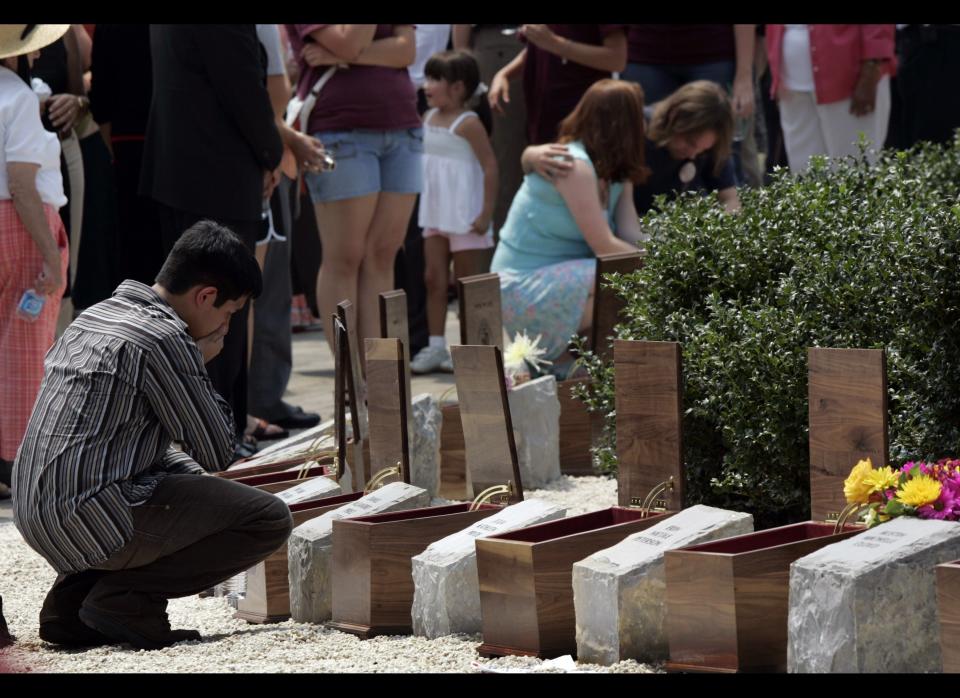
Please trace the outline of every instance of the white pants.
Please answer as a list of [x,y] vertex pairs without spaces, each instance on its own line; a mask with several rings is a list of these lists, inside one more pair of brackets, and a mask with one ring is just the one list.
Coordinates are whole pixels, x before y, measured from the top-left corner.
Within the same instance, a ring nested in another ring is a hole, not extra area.
[[875,108],[872,113],[859,117],[850,113],[851,99],[820,105],[816,104],[814,92],[798,92],[780,89],[778,104],[788,162],[792,172],[801,173],[807,171],[810,155],[827,155],[832,158],[856,154],[858,135],[862,131],[871,144],[869,160],[874,163],[878,149],[882,148],[886,137],[891,106],[889,77],[884,75],[878,83]]

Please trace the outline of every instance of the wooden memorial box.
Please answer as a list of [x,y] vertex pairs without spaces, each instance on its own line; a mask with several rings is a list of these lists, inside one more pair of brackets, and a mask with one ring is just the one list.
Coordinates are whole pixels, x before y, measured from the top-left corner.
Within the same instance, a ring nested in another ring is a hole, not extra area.
[[[462,530],[500,510],[502,506],[483,501],[489,495],[502,494],[512,503],[522,501],[523,493],[506,394],[501,352],[498,347],[470,346],[452,346],[465,429],[467,462],[472,471],[488,474],[477,478],[473,488],[479,496],[472,502],[378,514],[333,522],[333,582],[331,627],[366,638],[389,634],[408,634],[412,632],[411,615],[414,593],[411,559],[435,541]],[[380,431],[379,416],[370,403],[371,434]],[[406,448],[398,439],[394,437],[395,447]],[[396,427],[383,431],[396,435]]]
[[[460,334],[461,344],[473,346],[496,346],[502,348],[502,321],[499,276],[495,274],[481,274],[458,279]],[[470,498],[466,474],[465,446],[459,403],[449,403],[441,406],[442,417],[440,457],[440,478],[439,493],[442,498],[463,500]]]
[[[288,619],[290,614],[287,547],[285,543],[281,548],[247,571],[246,595],[239,600],[235,617],[254,623],[278,622]],[[336,478],[341,478],[349,453],[346,435],[346,394],[350,397],[352,426],[355,434],[362,433],[357,422],[358,412],[352,407],[359,402],[353,383],[349,378],[351,372],[347,370],[355,356],[349,349],[350,336],[339,315],[334,317],[335,346],[335,424],[338,455]],[[356,500],[365,493],[361,490],[322,499],[289,505],[295,527],[311,519]],[[362,453],[362,441],[358,449],[355,441],[353,453]]]
[[[369,459],[369,442],[367,438],[367,422],[366,407],[362,400],[355,397],[363,395],[365,391],[357,354],[353,348],[356,337],[355,329],[351,329],[355,323],[355,315],[351,301],[342,301],[337,307],[335,322],[339,321],[344,329],[344,356],[337,348],[335,355],[336,386],[335,391],[338,400],[347,392],[350,396],[351,423],[354,435],[346,441],[347,462],[352,465],[351,478],[354,489],[359,489],[369,478],[369,469],[364,465]],[[334,476],[339,480],[343,473],[337,474],[332,455],[325,449],[318,451],[317,444],[325,439],[326,433],[321,433],[319,437],[294,454],[287,454],[259,465],[243,467],[245,463],[263,459],[255,455],[236,464],[229,470],[219,472],[214,475],[260,488],[273,493],[281,492],[302,483],[305,479],[321,476]],[[341,412],[337,407],[331,430],[336,432],[338,428],[337,419]],[[340,365],[349,366],[350,371],[340,371]]]
[[942,671],[946,673],[960,673],[960,560],[950,563],[938,565],[936,571],[937,596],[942,664]]
[[[588,413],[586,406],[572,394],[575,386],[590,383],[588,376],[559,381],[557,385],[558,397],[561,405],[560,418],[560,464],[562,473],[570,475],[594,475],[591,448],[595,436],[602,428],[602,416]],[[619,315],[626,303],[606,284],[605,275],[612,273],[626,273],[634,271],[642,265],[644,253],[640,251],[633,253],[622,253],[598,256],[596,264],[593,319],[588,343],[594,352],[606,359],[612,358],[612,338],[614,326],[620,321]]]
[[877,467],[887,462],[887,398],[884,350],[810,348],[808,352],[809,370],[809,424],[812,520],[665,552],[665,570],[667,607],[666,622],[670,659],[665,668],[671,671],[735,672],[740,671],[786,671],[789,570],[792,562],[821,548],[865,530],[859,525],[840,525],[834,521],[844,507],[843,483],[855,462],[869,456]]
[[682,508],[683,490],[681,416],[681,355],[678,343],[616,340],[615,355],[619,506],[541,524],[475,541],[482,612],[483,643],[478,650],[481,656],[526,655],[544,658],[576,653],[575,620],[572,580],[572,564],[600,550],[617,544],[629,535],[655,525]]

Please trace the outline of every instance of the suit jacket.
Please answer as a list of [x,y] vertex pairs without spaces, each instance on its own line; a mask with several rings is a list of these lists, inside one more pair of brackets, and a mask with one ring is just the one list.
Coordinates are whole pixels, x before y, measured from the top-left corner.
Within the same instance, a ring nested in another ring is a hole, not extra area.
[[220,220],[257,221],[261,219],[264,170],[277,168],[283,150],[265,83],[265,66],[253,23],[248,25],[150,25],[150,42],[152,58],[153,94],[147,129],[140,192],[170,207]]

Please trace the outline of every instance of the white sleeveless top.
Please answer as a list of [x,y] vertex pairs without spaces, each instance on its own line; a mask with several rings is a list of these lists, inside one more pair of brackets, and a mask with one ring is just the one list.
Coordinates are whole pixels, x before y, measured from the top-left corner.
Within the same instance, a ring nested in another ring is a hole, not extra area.
[[446,233],[459,234],[469,234],[471,224],[482,211],[484,195],[484,178],[482,168],[467,140],[455,134],[456,128],[468,117],[478,117],[474,111],[463,112],[448,128],[435,126],[430,123],[438,109],[432,109],[426,115],[424,127],[423,186],[421,194],[418,221],[421,228],[434,228]]

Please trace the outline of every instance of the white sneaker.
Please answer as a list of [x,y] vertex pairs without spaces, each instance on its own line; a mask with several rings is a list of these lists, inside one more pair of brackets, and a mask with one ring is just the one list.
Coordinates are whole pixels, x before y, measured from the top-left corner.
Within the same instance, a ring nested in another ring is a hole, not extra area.
[[416,374],[426,374],[438,371],[447,372],[453,372],[453,366],[451,357],[449,351],[446,347],[435,347],[427,346],[420,350],[413,358],[410,363],[411,371]]

